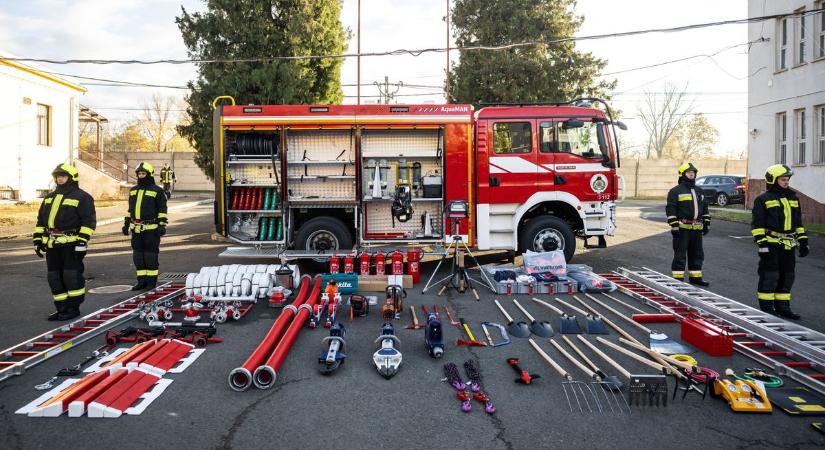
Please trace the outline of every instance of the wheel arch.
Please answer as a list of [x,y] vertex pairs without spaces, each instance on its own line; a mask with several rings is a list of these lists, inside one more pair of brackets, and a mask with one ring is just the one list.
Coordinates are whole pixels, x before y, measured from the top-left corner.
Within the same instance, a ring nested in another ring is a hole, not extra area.
[[532,219],[539,216],[548,215],[557,217],[568,223],[575,232],[582,229],[584,225],[584,217],[581,211],[581,202],[571,194],[564,192],[546,192],[535,194],[517,209],[514,215],[514,241],[518,249],[519,238],[525,225]]

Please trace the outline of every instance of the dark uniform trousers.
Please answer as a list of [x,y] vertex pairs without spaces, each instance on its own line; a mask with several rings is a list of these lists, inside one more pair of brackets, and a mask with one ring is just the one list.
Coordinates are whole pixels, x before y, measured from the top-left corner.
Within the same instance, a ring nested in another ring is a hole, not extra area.
[[47,273],[47,279],[55,302],[64,301],[70,306],[79,306],[85,299],[85,280],[83,276],[84,269],[83,260],[86,252],[77,252],[74,245],[56,247],[46,249]]
[[155,283],[157,279],[159,271],[159,249],[161,237],[156,227],[155,229],[139,231],[134,229],[131,236],[131,246],[133,250],[133,261],[138,279],[142,277],[149,283]]
[[685,271],[686,265],[690,278],[702,277],[702,269],[704,258],[702,239],[703,241],[702,229],[694,229],[680,228],[673,240],[674,255],[671,267],[673,273],[679,275]]
[[794,248],[788,249],[773,247],[768,247],[769,251],[760,253],[758,268],[758,300],[766,300],[791,301],[791,289],[794,282],[795,274],[795,257]]

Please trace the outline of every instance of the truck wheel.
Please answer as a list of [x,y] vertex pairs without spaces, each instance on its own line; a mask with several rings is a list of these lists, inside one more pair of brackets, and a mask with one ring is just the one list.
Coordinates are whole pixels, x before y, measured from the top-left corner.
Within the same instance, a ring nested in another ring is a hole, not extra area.
[[353,246],[353,239],[347,227],[341,220],[331,217],[324,216],[314,218],[308,221],[301,226],[296,235],[295,244],[296,248],[315,252],[345,249],[351,249]]
[[543,252],[557,250],[562,250],[567,261],[571,260],[575,251],[576,244],[574,234],[570,226],[564,221],[556,217],[548,216],[540,216],[529,221],[525,226],[522,232],[520,247],[520,252],[525,252],[529,250],[535,252]]

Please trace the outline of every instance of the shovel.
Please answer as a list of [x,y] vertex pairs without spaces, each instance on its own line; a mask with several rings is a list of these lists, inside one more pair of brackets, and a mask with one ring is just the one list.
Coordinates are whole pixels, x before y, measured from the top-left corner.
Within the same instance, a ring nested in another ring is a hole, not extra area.
[[495,305],[497,306],[504,316],[507,321],[507,330],[510,335],[521,338],[528,338],[531,334],[530,330],[528,326],[525,322],[521,321],[517,323],[513,321],[512,317],[507,313],[498,300],[494,300]]
[[615,314],[625,321],[631,324],[649,335],[649,348],[663,355],[680,354],[686,354],[695,353],[694,349],[669,338],[666,334],[653,331],[641,324],[624,315],[620,312],[589,294],[585,294],[585,296],[609,311]]
[[581,334],[582,331],[577,321],[575,316],[569,316],[560,309],[548,303],[536,298],[532,298],[533,301],[550,309],[558,314],[559,314],[559,326],[561,334]]
[[533,334],[538,336],[548,338],[556,335],[550,323],[546,321],[537,322],[532,315],[531,316],[526,309],[522,307],[518,301],[514,299],[513,302],[517,307],[527,318],[530,322],[530,328]]
[[[556,297],[555,300],[559,303],[568,308],[586,317],[587,329],[588,334],[597,334],[606,335],[610,333],[603,322],[602,317],[588,313],[583,310],[563,301]],[[578,299],[574,295],[574,298]]]

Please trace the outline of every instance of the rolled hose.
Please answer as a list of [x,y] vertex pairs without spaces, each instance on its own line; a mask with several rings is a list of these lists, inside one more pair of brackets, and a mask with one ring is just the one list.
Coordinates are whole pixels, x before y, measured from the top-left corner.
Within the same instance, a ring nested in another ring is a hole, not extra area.
[[263,389],[267,389],[273,386],[277,379],[277,374],[282,364],[289,352],[297,336],[312,310],[312,307],[319,301],[322,282],[322,278],[316,275],[312,290],[306,303],[302,305],[296,316],[280,341],[275,348],[267,361],[255,370],[253,377],[253,381],[256,387]]
[[310,276],[304,276],[301,280],[298,294],[296,296],[291,308],[284,308],[264,338],[242,366],[234,369],[230,373],[228,377],[228,381],[230,388],[236,391],[243,391],[247,389],[251,386],[253,381],[252,372],[264,362],[275,346],[278,339],[282,332],[294,315],[296,310],[306,299],[309,290]]

